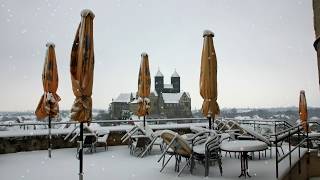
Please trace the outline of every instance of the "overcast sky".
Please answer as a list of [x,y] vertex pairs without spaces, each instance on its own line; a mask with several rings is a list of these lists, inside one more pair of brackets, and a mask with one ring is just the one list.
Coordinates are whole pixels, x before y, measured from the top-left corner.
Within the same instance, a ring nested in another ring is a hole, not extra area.
[[[312,4],[311,0],[170,0],[106,0],[82,1],[78,0],[58,1],[31,0],[25,1],[14,0],[0,1],[0,53],[0,80],[1,84],[0,103],[0,110],[34,110],[43,92],[41,80],[42,68],[46,49],[45,45],[48,40],[56,44],[57,61],[59,69],[59,86],[58,93],[62,99],[60,103],[61,109],[70,109],[74,98],[71,87],[71,80],[69,70],[70,52],[76,29],[80,20],[80,11],[84,8],[92,9],[96,16],[94,20],[95,68],[93,94],[93,107],[106,109],[112,98],[116,98],[119,93],[137,91],[137,79],[141,52],[148,52],[151,73],[154,77],[159,66],[168,84],[175,67],[181,78],[181,89],[190,93],[192,98],[192,109],[201,107],[202,100],[199,91],[199,84],[200,62],[203,40],[202,34],[204,29],[211,29],[215,34],[214,42],[218,61],[218,101],[221,107],[266,107],[297,106],[299,93],[302,88],[306,91],[307,101],[310,106],[320,106],[320,101],[316,59],[316,53],[312,46],[314,39]],[[152,76],[152,90],[154,90],[154,82]]]

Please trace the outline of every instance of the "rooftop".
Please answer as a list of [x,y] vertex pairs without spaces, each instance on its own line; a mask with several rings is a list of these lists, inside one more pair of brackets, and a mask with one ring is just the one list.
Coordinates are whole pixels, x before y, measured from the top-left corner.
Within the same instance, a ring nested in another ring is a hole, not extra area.
[[114,102],[118,102],[129,103],[130,102],[130,98],[132,93],[120,93],[118,97],[112,101]]
[[190,99],[190,97],[189,93],[183,92],[179,92],[181,93],[162,93],[163,98],[165,103],[179,103],[180,100],[183,94],[186,93],[186,94]]

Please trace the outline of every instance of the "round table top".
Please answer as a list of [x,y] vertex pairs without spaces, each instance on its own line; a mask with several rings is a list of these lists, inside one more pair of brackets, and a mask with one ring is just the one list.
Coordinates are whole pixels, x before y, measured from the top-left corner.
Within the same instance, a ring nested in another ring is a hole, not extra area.
[[229,141],[221,143],[220,148],[220,149],[224,151],[235,152],[249,152],[260,151],[264,150],[268,148],[268,145],[265,143],[261,141],[257,140],[236,140],[234,141]]

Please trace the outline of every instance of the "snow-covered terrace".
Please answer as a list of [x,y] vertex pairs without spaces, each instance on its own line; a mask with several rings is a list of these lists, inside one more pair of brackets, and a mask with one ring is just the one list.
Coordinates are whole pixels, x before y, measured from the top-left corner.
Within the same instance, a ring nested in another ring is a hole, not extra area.
[[[130,155],[129,150],[127,146],[111,146],[107,152],[102,148],[98,148],[98,152],[84,155],[84,179],[93,180],[106,180],[104,179],[121,180],[135,179],[144,180],[175,180],[179,179],[188,180],[215,179],[219,180],[238,179],[240,172],[240,159],[227,157],[223,156],[223,176],[220,176],[217,166],[211,166],[208,179],[204,177],[204,167],[198,163],[192,175],[186,167],[179,178],[174,170],[174,157],[169,163],[162,172],[159,172],[162,163],[156,163],[160,155],[159,150],[155,148],[150,155],[140,158]],[[51,159],[48,158],[48,152],[44,150],[40,151],[24,152],[5,154],[0,154],[0,177],[4,180],[15,180],[19,179],[30,180],[46,179],[46,180],[69,179],[78,179],[78,174],[79,162],[76,158],[76,148],[70,148],[68,149],[61,149],[53,150]],[[260,180],[267,180],[276,179],[275,174],[275,159],[270,159],[267,152],[267,158],[258,159],[257,152],[254,160],[249,160],[249,173],[252,175],[251,180],[259,179]],[[280,178],[289,168],[288,159],[280,163]],[[293,163],[298,160],[297,152],[293,154]]]
[[[88,154],[84,155],[84,167],[85,179],[95,180],[104,179],[137,179],[141,180],[148,179],[158,180],[163,179],[177,179],[177,174],[174,170],[174,157],[162,173],[160,173],[161,163],[157,163],[160,153],[159,149],[153,149],[152,154],[142,158],[138,158],[129,154],[129,150],[127,146],[111,146],[107,152],[102,148],[98,148],[98,153]],[[40,151],[23,152],[7,154],[0,154],[0,179],[44,179],[48,180],[65,179],[74,179],[78,178],[78,172],[79,162],[76,158],[76,148],[68,148],[66,149],[57,149],[52,152],[53,156],[50,160],[48,157],[48,152],[44,150]],[[249,172],[253,177],[249,179],[276,179],[275,170],[276,161],[274,156],[271,160],[269,156],[269,151],[267,151],[267,157],[259,160],[257,152],[255,160],[249,160]],[[209,178],[222,179],[239,179],[240,169],[240,159],[227,157],[223,156],[223,176],[219,175],[218,168],[214,166],[210,168]],[[0,137],[4,138],[9,137],[48,135],[48,129],[30,130],[0,131]],[[189,128],[192,126],[200,126],[204,127],[208,125],[207,121],[202,123],[186,123],[177,124],[175,123],[167,124],[149,125],[153,130],[161,129],[178,129]],[[182,174],[178,179],[204,179],[204,167],[198,163],[192,176],[186,168]],[[131,125],[112,126],[100,127],[100,131],[109,132],[114,132],[125,131],[133,127]],[[289,160],[288,158],[279,163],[279,177],[284,176],[289,169]],[[70,133],[74,127],[73,125],[66,129],[53,129],[52,134],[56,135],[60,134],[64,135]],[[298,160],[298,151],[294,151],[292,155],[292,165]],[[284,150],[288,152],[288,147],[284,143]],[[301,158],[306,151],[302,149]],[[275,149],[273,149],[273,155],[275,155]]]

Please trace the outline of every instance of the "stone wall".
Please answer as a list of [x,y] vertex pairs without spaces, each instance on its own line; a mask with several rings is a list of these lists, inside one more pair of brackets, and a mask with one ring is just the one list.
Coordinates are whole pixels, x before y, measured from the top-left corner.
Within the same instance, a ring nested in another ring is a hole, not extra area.
[[[25,151],[46,150],[48,146],[48,141],[47,136],[29,136],[27,137],[16,137],[4,138],[0,138],[0,154],[12,153]],[[66,142],[65,139],[64,141],[65,135],[56,135],[52,136],[52,148],[54,149],[67,148],[73,148],[77,147],[76,139],[74,142],[69,142],[69,138]],[[108,146],[125,145],[127,144],[127,142],[123,143],[121,141],[121,137],[127,132],[123,131],[113,131],[115,132],[111,132],[108,138],[107,142]],[[176,129],[175,131],[179,133],[180,134],[189,133],[191,129]]]

